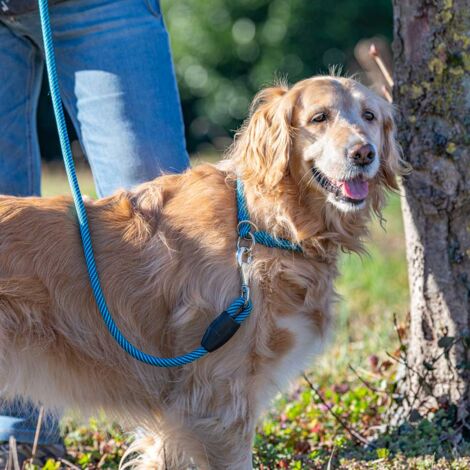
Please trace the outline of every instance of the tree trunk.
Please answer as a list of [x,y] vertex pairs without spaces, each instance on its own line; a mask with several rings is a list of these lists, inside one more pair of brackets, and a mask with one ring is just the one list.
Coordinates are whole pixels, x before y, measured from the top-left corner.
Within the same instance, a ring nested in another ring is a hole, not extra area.
[[398,110],[399,137],[405,160],[411,164],[413,171],[403,179],[404,197],[402,201],[407,245],[407,255],[411,296],[410,325],[405,360],[406,375],[400,388],[403,400],[399,412],[409,418],[417,417],[437,408],[448,408],[457,412],[458,419],[462,422],[470,412],[470,354],[470,156],[468,148],[468,127],[470,116],[470,65],[469,8],[466,0],[394,0],[394,100]]

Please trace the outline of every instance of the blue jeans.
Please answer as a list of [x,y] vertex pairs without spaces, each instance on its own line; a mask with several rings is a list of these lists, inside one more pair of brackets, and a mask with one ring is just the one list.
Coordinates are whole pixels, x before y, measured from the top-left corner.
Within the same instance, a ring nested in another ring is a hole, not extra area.
[[[180,172],[188,166],[181,109],[172,63],[168,37],[159,8],[158,0],[67,0],[51,6],[50,11],[62,99],[74,125],[92,169],[98,194],[107,195],[122,187],[128,188],[157,176],[162,172]],[[11,18],[0,17],[0,194],[30,195],[40,193],[40,157],[36,126],[36,113],[44,62],[40,25],[37,12],[33,12]]]
[[[129,188],[158,176],[162,172],[178,172],[187,168],[189,161],[185,147],[183,121],[167,33],[162,19],[158,0],[69,0],[51,5],[50,12],[62,98],[90,164],[98,194],[104,197],[119,188]],[[24,196],[40,194],[40,155],[36,125],[36,111],[44,64],[42,40],[38,12],[33,12],[13,17],[0,17],[0,193]],[[20,442],[32,442],[38,412],[15,402],[0,407],[0,440],[7,440],[12,433]],[[43,428],[42,444],[56,443],[59,435],[56,420],[49,418]]]

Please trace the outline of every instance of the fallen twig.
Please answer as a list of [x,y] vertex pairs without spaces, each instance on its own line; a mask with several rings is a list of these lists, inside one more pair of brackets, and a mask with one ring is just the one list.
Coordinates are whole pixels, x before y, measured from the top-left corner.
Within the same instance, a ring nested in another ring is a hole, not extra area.
[[348,425],[338,414],[334,412],[318,390],[308,378],[304,372],[303,377],[311,389],[317,396],[322,403],[328,410],[331,414],[337,421],[351,436],[355,440],[360,443],[365,445],[369,445],[367,439],[358,432],[350,427]]
[[7,469],[20,470],[20,468],[17,450],[17,445],[16,440],[14,436],[10,436],[9,441],[9,454],[7,466]]
[[97,465],[97,468],[102,468],[105,463],[108,456],[107,452],[106,454],[105,452],[101,457]]
[[332,461],[336,450],[336,447],[333,447],[332,451],[330,455],[326,469],[327,470],[331,470]]
[[365,379],[359,375],[359,374],[354,367],[350,364],[348,364],[348,367],[355,375],[367,388],[376,393],[380,393],[388,395],[387,391],[377,389],[377,388],[372,385]]
[[32,465],[37,452],[37,451],[40,435],[43,420],[45,411],[43,406],[41,406],[38,417],[36,429],[34,439],[30,461]]
[[64,465],[73,470],[81,470],[81,468],[75,465],[66,459],[62,458],[57,459],[64,464]]

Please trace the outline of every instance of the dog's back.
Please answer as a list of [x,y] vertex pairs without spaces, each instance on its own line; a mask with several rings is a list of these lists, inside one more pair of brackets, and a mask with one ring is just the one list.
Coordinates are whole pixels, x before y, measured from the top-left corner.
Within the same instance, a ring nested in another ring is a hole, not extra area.
[[[124,376],[131,360],[114,344],[99,315],[91,292],[80,240],[79,228],[72,200],[66,197],[46,198],[20,198],[1,196],[0,201],[0,373],[3,396],[19,393],[53,406],[86,404],[85,409],[93,409],[122,400],[121,393],[115,392],[128,382]],[[87,203],[92,227],[92,234],[98,253],[97,259],[103,281],[103,286],[111,308],[122,324],[132,289],[146,296],[145,284],[128,276],[142,262],[131,243],[126,243],[124,233],[126,227],[132,231],[131,202],[120,194],[96,204]],[[124,325],[128,331],[134,331],[130,325]],[[140,282],[139,290],[134,282]]]

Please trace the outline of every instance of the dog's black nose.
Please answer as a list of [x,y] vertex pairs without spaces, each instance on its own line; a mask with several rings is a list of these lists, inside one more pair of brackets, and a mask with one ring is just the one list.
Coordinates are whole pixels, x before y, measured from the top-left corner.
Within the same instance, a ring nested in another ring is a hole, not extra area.
[[374,147],[370,144],[358,144],[350,149],[348,156],[351,161],[356,165],[364,166],[370,164],[374,160],[375,156],[375,152]]

